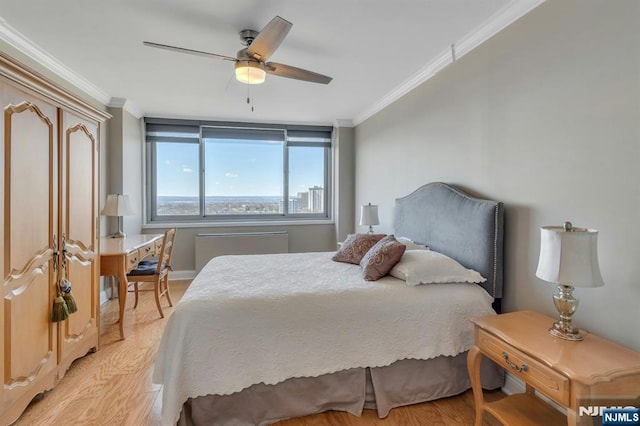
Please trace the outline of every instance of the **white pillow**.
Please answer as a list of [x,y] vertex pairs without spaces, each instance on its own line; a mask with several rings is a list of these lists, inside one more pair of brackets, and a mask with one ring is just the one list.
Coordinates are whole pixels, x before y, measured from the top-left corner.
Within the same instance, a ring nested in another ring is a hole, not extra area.
[[429,248],[425,245],[415,243],[415,242],[408,238],[404,237],[396,237],[397,241],[405,245],[406,246],[406,250],[429,250]]
[[461,282],[478,283],[484,282],[487,280],[477,272],[473,270],[465,268],[453,259],[443,254],[430,250],[406,250],[400,261],[392,269],[389,274],[395,277],[403,280],[409,285],[415,286],[420,284]]

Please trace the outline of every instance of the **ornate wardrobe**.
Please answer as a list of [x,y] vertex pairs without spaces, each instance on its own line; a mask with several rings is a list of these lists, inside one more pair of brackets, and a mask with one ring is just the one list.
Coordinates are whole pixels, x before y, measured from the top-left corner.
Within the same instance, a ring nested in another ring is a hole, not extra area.
[[[7,424],[16,420],[35,395],[51,388],[62,378],[72,361],[98,348],[99,336],[99,208],[98,204],[99,174],[100,124],[110,116],[80,100],[0,53],[0,188],[0,258],[2,274],[2,292],[0,338],[1,345],[0,360],[2,383],[0,390],[0,424]],[[52,322],[54,301],[58,295],[58,282],[64,277],[70,281],[78,310],[63,321]]]

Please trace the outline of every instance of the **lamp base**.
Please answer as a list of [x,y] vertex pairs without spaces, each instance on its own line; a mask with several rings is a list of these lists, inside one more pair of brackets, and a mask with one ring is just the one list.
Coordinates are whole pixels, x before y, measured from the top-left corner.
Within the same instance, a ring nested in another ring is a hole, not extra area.
[[558,321],[553,323],[553,326],[549,329],[549,333],[554,336],[567,340],[574,341],[579,341],[583,340],[584,336],[579,332],[579,330],[569,324],[569,327],[564,326],[562,321]]
[[579,303],[578,299],[574,298],[572,294],[574,287],[569,285],[561,285],[563,284],[557,286],[557,292],[553,296],[554,304],[560,315],[560,319],[554,323],[548,332],[553,336],[572,341],[581,341],[584,337],[577,328],[572,325],[571,321]]
[[122,221],[122,216],[118,216],[118,231],[115,233],[110,235],[109,237],[114,238],[126,238],[126,234],[123,232]]

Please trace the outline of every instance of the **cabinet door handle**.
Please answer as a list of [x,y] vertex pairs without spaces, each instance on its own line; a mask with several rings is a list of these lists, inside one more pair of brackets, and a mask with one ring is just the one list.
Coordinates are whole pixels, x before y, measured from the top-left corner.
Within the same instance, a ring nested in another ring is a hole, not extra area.
[[503,351],[502,356],[504,360],[505,360],[506,364],[514,370],[518,372],[524,372],[528,371],[528,366],[525,364],[523,364],[519,367],[514,363],[507,358],[509,358],[507,353]]

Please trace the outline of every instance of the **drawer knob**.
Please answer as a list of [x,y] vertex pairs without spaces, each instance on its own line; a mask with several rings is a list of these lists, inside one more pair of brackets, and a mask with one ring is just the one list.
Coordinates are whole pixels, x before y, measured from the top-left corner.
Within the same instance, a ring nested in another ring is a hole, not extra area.
[[506,364],[514,370],[518,372],[524,372],[528,371],[528,367],[526,364],[522,364],[520,367],[516,364],[509,360],[508,354],[504,351],[502,354],[503,359],[505,360]]

